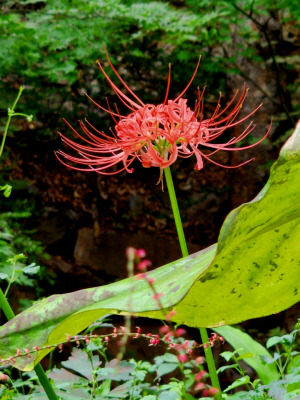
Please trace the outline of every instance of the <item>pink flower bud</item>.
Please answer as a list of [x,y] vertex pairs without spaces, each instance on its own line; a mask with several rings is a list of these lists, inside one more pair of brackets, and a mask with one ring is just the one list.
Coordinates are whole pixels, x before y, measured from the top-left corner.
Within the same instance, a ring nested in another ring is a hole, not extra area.
[[184,363],[188,361],[188,356],[185,354],[178,354],[177,356],[178,360],[182,363]]
[[[197,383],[194,389],[196,390],[194,391],[199,391],[204,389],[205,387],[206,389],[206,384],[202,382],[198,382],[200,383]],[[203,393],[204,395],[204,392]]]
[[162,296],[163,298],[163,293],[155,293],[152,298],[155,300],[159,300]]
[[137,280],[141,280],[146,278],[146,273],[141,273],[136,275],[133,277]]
[[0,381],[9,381],[10,379],[8,375],[0,373]]
[[143,271],[142,272],[147,270],[149,266],[153,265],[152,264],[151,261],[147,260],[143,260],[138,263],[137,268],[139,271]]
[[168,333],[170,329],[169,326],[165,325],[159,328],[159,332],[162,334],[164,334]]
[[202,364],[205,362],[205,357],[201,356],[198,357],[194,359],[196,360],[194,360],[197,365]]
[[198,372],[195,376],[195,378],[194,376],[196,382],[202,381],[203,380],[206,375],[207,377],[207,372],[204,370],[202,370]]
[[186,333],[185,329],[181,328],[177,328],[179,329],[176,329],[175,334],[177,337],[180,337],[184,335],[185,333],[186,335]]
[[146,251],[143,249],[136,249],[135,253],[136,257],[140,258],[140,259],[145,257],[146,255]]
[[170,321],[171,317],[176,315],[178,313],[174,310],[170,311],[165,317],[166,322],[167,321]]

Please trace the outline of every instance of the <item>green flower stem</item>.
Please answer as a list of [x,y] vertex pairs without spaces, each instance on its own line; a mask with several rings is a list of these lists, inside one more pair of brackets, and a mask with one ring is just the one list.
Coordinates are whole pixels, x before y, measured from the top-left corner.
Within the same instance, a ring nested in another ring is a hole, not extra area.
[[[41,365],[37,364],[34,369],[39,380],[46,393],[49,400],[58,400],[58,398],[48,378]],[[3,292],[0,288],[0,307],[3,311],[7,319],[9,320],[14,319],[15,315],[6,298]]]
[[[170,168],[169,167],[164,169],[164,172],[168,190],[172,209],[174,217],[176,227],[181,250],[183,257],[188,256],[188,251],[185,237],[178,205]],[[204,349],[211,381],[213,387],[214,387],[220,390],[216,396],[216,400],[222,400],[222,395],[220,386],[217,374],[214,360],[212,352],[210,345],[207,349]],[[208,343],[209,340],[206,328],[200,328],[200,332],[202,343]]]
[[7,134],[11,119],[14,114],[14,110],[17,104],[22,93],[24,88],[21,86],[20,86],[18,94],[15,101],[13,105],[9,110],[8,108],[8,116],[4,132],[1,145],[0,152],[0,157],[1,157],[3,150]]

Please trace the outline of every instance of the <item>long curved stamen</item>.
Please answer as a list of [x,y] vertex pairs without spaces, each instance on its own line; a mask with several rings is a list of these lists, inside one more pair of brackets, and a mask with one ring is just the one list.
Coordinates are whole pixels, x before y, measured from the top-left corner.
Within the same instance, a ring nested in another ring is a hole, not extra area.
[[200,55],[194,72],[192,76],[192,77],[189,82],[185,88],[180,94],[181,95],[177,96],[175,100],[173,101],[175,102],[179,100],[188,89],[193,81],[197,73],[200,63],[201,59],[201,55]]

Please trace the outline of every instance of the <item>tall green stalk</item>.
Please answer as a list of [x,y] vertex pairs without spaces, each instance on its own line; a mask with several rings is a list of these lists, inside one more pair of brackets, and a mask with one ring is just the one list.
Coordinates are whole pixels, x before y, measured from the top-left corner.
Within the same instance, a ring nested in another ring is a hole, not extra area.
[[[169,167],[164,169],[165,176],[170,199],[172,209],[176,227],[181,250],[183,257],[188,256],[188,251],[185,237],[182,224],[181,218],[174,186],[170,169]],[[211,381],[213,387],[214,387],[220,390],[216,396],[216,400],[222,400],[222,395],[220,386],[217,374],[214,360],[212,352],[210,345],[208,348],[204,349]],[[202,343],[208,343],[209,340],[206,328],[200,328],[200,334]]]
[[[46,393],[49,400],[59,400],[48,378],[41,365],[37,364],[34,369],[39,380]],[[0,158],[3,151],[6,138],[11,119],[14,116],[22,116],[26,117],[29,122],[33,117],[22,113],[15,113],[14,110],[21,95],[24,88],[21,86],[15,101],[12,107],[8,111],[8,117],[1,143],[0,150]],[[0,287],[0,309],[2,309],[7,319],[9,320],[14,319],[15,315],[6,298],[3,292]]]

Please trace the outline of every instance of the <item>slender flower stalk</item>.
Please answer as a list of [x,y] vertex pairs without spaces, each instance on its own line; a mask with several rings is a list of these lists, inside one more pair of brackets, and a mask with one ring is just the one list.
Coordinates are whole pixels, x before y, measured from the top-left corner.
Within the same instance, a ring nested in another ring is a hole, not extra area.
[[[177,200],[171,173],[169,166],[164,171],[165,176],[170,199],[172,209],[176,227],[179,241],[181,249],[182,255],[184,257],[188,256],[188,250],[184,233]],[[214,360],[211,348],[210,346],[204,348],[206,358],[209,372],[212,384],[212,386],[218,389],[218,393],[216,395],[217,400],[222,400],[222,395],[220,386],[217,374]],[[202,343],[208,343],[208,334],[206,328],[200,328],[200,334]]]

